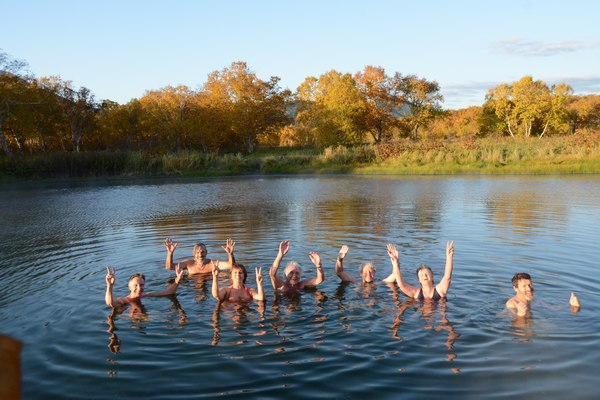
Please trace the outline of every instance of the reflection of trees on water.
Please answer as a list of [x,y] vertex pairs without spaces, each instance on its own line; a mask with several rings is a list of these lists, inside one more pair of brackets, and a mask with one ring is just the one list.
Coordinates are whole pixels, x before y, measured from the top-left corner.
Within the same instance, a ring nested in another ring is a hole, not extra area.
[[564,204],[557,204],[542,196],[535,194],[538,192],[527,190],[515,190],[508,193],[503,193],[502,197],[496,197],[486,201],[487,213],[496,226],[508,228],[517,233],[525,234],[535,229],[546,228],[552,231],[566,227],[568,215],[567,210]]
[[[446,332],[446,340],[444,344],[448,350],[446,361],[453,361],[457,356],[454,350],[454,343],[461,336],[456,331],[454,327],[447,318],[446,299],[442,299],[438,301],[427,300],[421,301],[409,299],[402,302],[399,306],[398,311],[391,328],[393,337],[401,340],[404,338],[399,334],[402,326],[405,322],[404,317],[405,313],[410,309],[414,309],[416,312],[420,312],[420,318],[423,322],[423,330],[433,330],[436,332]],[[456,372],[459,372],[458,369],[452,369]]]

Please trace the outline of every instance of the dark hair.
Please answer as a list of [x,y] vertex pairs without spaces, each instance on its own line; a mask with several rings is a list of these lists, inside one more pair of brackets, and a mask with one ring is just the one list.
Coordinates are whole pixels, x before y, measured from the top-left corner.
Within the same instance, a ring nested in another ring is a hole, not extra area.
[[512,279],[513,288],[518,286],[518,281],[521,280],[531,280],[531,276],[527,273],[515,273]]
[[428,270],[433,276],[433,273],[430,267],[425,264],[421,264],[416,270],[416,274],[418,277],[419,272],[424,269]]
[[144,282],[145,280],[145,276],[143,274],[139,273],[134,273],[136,274],[131,275],[129,279],[128,280],[128,284],[132,279],[137,278],[141,278]]
[[233,272],[234,269],[240,269],[242,272],[244,276],[243,281],[244,285],[246,283],[247,275],[248,275],[245,267],[243,266],[245,265],[234,263],[231,268],[231,272]]

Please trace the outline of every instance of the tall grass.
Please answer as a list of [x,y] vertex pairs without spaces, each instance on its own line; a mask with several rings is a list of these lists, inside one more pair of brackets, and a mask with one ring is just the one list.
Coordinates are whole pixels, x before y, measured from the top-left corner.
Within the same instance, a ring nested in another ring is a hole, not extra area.
[[546,174],[555,173],[600,173],[600,133],[559,137],[519,139],[505,138],[493,138],[446,141],[413,141],[404,139],[377,145],[367,145],[351,147],[341,146],[330,147],[320,151],[312,148],[283,148],[261,149],[251,155],[206,153],[190,151],[161,155],[153,155],[137,152],[102,152],[56,153],[0,158],[0,178],[4,181],[27,179],[106,177],[117,176],[145,177],[154,176],[203,176],[257,174],[324,173],[358,173],[362,174],[383,173],[391,174],[524,173]]

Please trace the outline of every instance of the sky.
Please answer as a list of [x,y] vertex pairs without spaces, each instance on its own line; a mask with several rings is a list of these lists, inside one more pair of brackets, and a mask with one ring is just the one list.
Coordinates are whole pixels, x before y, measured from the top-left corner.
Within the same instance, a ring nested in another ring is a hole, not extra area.
[[403,75],[413,74],[439,84],[444,97],[443,108],[452,109],[483,105],[488,90],[502,83],[512,83],[527,75],[551,85],[565,82],[572,86],[576,95],[600,94],[600,3],[596,0],[503,0],[356,1],[352,0],[188,0],[140,0],[64,1],[0,0],[0,51],[28,63],[28,70],[37,77],[56,75],[78,87],[85,86],[99,99],[109,99],[122,104],[143,96],[146,91],[182,84],[197,90],[205,83],[209,74],[226,68],[236,61],[244,61],[260,79],[267,80],[272,76],[280,77],[280,86],[294,91],[309,76],[317,77],[331,70],[354,74],[368,65],[382,67],[390,77],[397,72]]

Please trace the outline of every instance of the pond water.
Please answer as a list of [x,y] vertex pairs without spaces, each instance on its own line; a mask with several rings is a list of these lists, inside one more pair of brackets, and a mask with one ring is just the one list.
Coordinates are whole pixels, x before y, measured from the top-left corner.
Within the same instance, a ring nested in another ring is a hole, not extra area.
[[[600,178],[596,176],[566,177],[412,177],[301,176],[284,177],[2,186],[0,190],[0,283],[0,332],[21,340],[23,398],[102,399],[155,398],[368,398],[445,399],[526,398],[530,399],[597,398],[596,370],[600,363],[599,274]],[[226,259],[222,246],[229,236],[236,241],[236,259],[249,267],[248,285],[255,287],[254,267],[263,266],[267,302],[246,306],[219,306],[210,294],[211,277],[185,276],[175,298],[145,298],[143,312],[112,313],[104,302],[106,265],[116,266],[115,296],[127,295],[127,278],[136,271],[146,275],[146,291],[164,290],[175,274],[164,269],[166,236],[179,243],[174,259],[190,258],[194,242],[206,242],[210,258]],[[341,284],[333,270],[340,245],[350,246],[345,262],[347,272],[357,278],[360,264],[373,262],[380,280],[391,271],[385,244],[394,242],[400,250],[402,267],[409,284],[418,285],[414,270],[423,261],[432,267],[436,281],[443,274],[446,240],[455,240],[454,275],[447,301],[434,304],[407,301],[404,295],[382,283],[366,288],[357,283]],[[273,262],[280,240],[290,240],[292,246],[283,263],[298,260],[307,277],[315,274],[307,252],[317,251],[322,258],[327,280],[316,289],[294,297],[275,298],[265,268]],[[510,281],[514,272],[530,272],[537,292],[530,319],[514,320],[503,304],[514,293]],[[567,302],[571,291],[576,291],[583,305],[579,313],[572,313]]]

